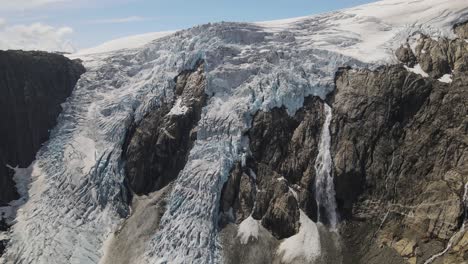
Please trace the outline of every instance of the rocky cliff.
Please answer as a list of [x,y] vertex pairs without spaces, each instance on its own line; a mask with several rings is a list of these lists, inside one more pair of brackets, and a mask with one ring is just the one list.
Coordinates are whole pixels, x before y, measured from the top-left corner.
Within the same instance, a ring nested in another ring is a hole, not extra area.
[[55,125],[57,117],[61,111],[61,105],[71,93],[78,79],[85,69],[79,62],[70,60],[61,55],[42,52],[8,51],[0,51],[0,113],[2,113],[2,122],[0,122],[0,206],[7,205],[10,201],[19,198],[12,178],[14,171],[10,168],[15,167],[26,168],[33,161],[37,151],[48,138],[49,132]]
[[[405,53],[411,56],[399,56],[404,65],[383,67],[375,71],[362,71],[343,69],[336,74],[336,90],[330,99],[334,108],[334,116],[331,128],[333,141],[334,162],[337,199],[340,213],[345,219],[342,230],[345,247],[349,255],[353,255],[356,263],[465,263],[468,259],[468,233],[464,226],[467,220],[468,144],[467,137],[468,67],[468,43],[464,40],[465,34],[454,40],[441,39],[437,40],[421,35],[410,49],[409,45],[400,48],[397,54]],[[419,65],[423,69],[422,76],[406,71]],[[455,32],[466,32],[467,24],[456,27]]]

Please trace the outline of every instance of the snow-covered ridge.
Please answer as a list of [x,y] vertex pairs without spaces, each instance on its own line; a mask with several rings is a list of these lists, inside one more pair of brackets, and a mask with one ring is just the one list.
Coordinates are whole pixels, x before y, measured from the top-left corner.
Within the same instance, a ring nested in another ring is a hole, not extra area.
[[[384,62],[388,63],[393,62],[393,51],[409,36],[415,33],[424,33],[436,37],[443,37],[454,38],[452,29],[453,25],[466,20],[468,16],[468,9],[466,1],[462,0],[386,0],[321,15],[308,16],[286,19],[249,23],[261,27],[266,31],[278,32],[294,31],[299,34],[305,45],[332,51],[367,62]],[[126,37],[110,41],[93,48],[82,50],[71,56],[76,57],[81,57],[92,54],[103,53],[125,49],[131,49],[140,47],[150,42],[169,35],[176,31],[166,31],[164,32],[156,32]]]
[[[133,121],[137,122],[149,111],[159,106],[163,96],[166,102],[173,99],[174,78],[181,70],[192,68],[200,58],[204,60],[207,83],[206,93],[210,96],[199,123],[197,137],[185,167],[175,182],[160,229],[147,244],[145,257],[148,263],[183,263],[185,259],[195,263],[221,263],[221,258],[216,227],[220,192],[232,166],[248,152],[243,135],[250,127],[252,117],[259,109],[266,111],[283,105],[291,115],[303,105],[304,98],[309,95],[324,97],[334,89],[334,74],[339,66],[368,67],[393,61],[392,49],[403,43],[410,34],[421,31],[437,36],[450,36],[451,25],[466,17],[468,6],[467,0],[438,0],[408,1],[386,0],[377,3],[321,15],[295,19],[287,22],[239,23],[220,23],[204,25],[170,34],[133,49],[126,49],[124,40],[117,50],[104,54],[82,54],[87,71],[82,77],[67,102],[49,141],[40,151],[33,169],[34,180],[29,189],[29,199],[19,212],[4,262],[17,258],[27,263],[98,263],[103,254],[103,243],[123,220],[128,211],[122,167],[121,151],[126,131]],[[306,237],[313,235],[312,227],[300,234]],[[404,21],[398,20],[398,12],[406,17]],[[107,52],[110,48],[104,47],[98,52]],[[309,219],[301,219],[305,223],[310,224]]]
[[73,57],[79,57],[92,54],[103,53],[121,50],[126,49],[133,49],[138,48],[147,44],[152,41],[170,35],[176,31],[163,31],[161,32],[154,32],[136,35],[121,38],[112,40],[101,44],[95,47],[90,48],[81,50],[71,55]]

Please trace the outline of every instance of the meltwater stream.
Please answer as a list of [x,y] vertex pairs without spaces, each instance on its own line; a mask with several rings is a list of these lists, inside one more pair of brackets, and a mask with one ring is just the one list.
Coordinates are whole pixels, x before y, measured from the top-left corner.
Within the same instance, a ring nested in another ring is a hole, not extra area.
[[332,159],[330,151],[331,138],[330,133],[330,125],[332,117],[332,109],[326,102],[324,105],[325,121],[322,128],[319,146],[319,150],[315,164],[316,175],[315,182],[316,199],[318,210],[317,208],[318,221],[329,224],[331,229],[335,230],[337,226],[338,220],[336,209],[335,191],[334,187],[332,165]]

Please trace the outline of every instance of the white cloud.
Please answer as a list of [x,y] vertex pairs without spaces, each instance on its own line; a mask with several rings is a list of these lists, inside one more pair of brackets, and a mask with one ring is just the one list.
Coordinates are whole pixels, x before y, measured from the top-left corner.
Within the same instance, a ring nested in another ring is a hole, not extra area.
[[129,16],[131,17],[118,18],[102,19],[92,20],[86,21],[86,24],[113,24],[126,23],[137,22],[148,21],[152,19],[138,16]]
[[0,9],[1,11],[22,10],[31,9],[59,3],[69,2],[72,0],[0,0]]
[[6,24],[6,20],[2,18],[0,18],[0,29],[2,29]]
[[41,23],[35,23],[28,25],[9,25],[4,21],[2,27],[2,21],[0,18],[0,49],[4,50],[9,49],[35,50],[56,51],[74,52],[74,49],[68,36],[73,33],[73,29],[69,27],[55,27]]

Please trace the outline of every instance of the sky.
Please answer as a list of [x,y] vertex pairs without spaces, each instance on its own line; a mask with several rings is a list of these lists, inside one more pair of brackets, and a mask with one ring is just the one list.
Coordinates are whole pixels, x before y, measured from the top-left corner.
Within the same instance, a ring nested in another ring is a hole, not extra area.
[[0,0],[0,49],[14,49],[58,51],[64,51],[73,52],[78,50],[95,46],[106,41],[127,36],[152,32],[183,29],[204,23],[226,21],[249,22],[272,20],[317,14],[377,1],[375,0],[239,0],[234,1],[220,0],[200,0],[196,1],[180,0]]

